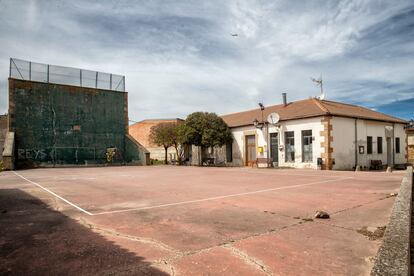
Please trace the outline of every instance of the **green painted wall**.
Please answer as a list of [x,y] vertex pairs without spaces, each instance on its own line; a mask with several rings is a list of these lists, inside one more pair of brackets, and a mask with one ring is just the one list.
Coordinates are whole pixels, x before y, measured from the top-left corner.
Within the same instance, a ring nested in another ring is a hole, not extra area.
[[127,114],[127,93],[104,90],[26,81],[9,79],[9,98],[10,130],[14,130],[16,134],[16,157],[17,166],[37,166],[47,164],[81,164],[106,163],[106,149],[112,147],[116,148],[116,154],[113,162],[118,163],[129,161],[132,154],[135,160],[140,158],[140,152],[125,153],[125,145],[128,119]]

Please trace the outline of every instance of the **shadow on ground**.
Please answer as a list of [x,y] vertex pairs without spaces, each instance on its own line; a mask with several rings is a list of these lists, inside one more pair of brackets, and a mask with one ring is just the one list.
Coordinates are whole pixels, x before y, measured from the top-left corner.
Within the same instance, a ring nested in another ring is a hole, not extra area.
[[81,225],[74,220],[50,208],[40,200],[18,189],[0,189],[0,275],[139,275],[168,275],[152,266],[141,257],[122,248],[107,240],[102,236]]

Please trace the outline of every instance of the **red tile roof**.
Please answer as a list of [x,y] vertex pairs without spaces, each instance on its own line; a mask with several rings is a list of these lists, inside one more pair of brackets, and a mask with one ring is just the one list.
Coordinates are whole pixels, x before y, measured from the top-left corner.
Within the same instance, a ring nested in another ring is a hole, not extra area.
[[[364,107],[348,104],[325,100],[320,100],[313,98],[309,99],[296,101],[289,103],[285,106],[283,104],[270,106],[266,107],[263,113],[264,119],[265,121],[268,114],[275,112],[279,114],[281,121],[331,115],[335,116],[373,120],[380,121],[398,123],[408,123],[401,119],[384,114]],[[240,112],[221,116],[226,123],[231,127],[235,127],[252,125],[255,118],[261,121],[261,111],[258,107],[257,109]]]

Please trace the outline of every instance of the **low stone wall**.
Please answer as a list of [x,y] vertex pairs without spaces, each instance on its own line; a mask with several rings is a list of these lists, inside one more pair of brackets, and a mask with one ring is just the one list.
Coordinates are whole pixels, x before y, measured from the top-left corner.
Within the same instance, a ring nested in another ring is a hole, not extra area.
[[377,254],[375,262],[370,275],[410,275],[410,235],[411,227],[412,205],[413,168],[408,166],[406,175],[403,180],[397,197],[394,204],[391,215],[384,237],[383,242]]
[[144,148],[141,144],[130,135],[126,134],[125,156],[125,160],[129,163],[143,165],[150,165],[150,154],[148,150]]
[[2,155],[3,157],[3,165],[5,170],[14,170],[15,154],[15,133],[13,132],[7,132],[4,144],[4,147]]

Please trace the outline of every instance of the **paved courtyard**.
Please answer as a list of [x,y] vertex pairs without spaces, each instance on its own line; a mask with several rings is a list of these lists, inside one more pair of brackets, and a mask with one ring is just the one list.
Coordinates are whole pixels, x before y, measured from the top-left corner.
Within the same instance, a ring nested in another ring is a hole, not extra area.
[[[381,241],[382,233],[387,223],[395,197],[389,194],[398,192],[404,173],[323,171],[288,169],[214,168],[160,166],[139,167],[121,167],[37,169],[0,173],[0,274],[21,274],[42,275],[46,274],[99,275],[335,275],[368,275]],[[313,219],[316,210],[325,210],[331,215],[330,219]]]

